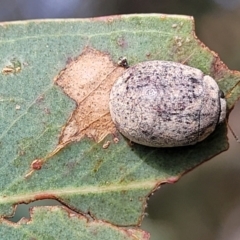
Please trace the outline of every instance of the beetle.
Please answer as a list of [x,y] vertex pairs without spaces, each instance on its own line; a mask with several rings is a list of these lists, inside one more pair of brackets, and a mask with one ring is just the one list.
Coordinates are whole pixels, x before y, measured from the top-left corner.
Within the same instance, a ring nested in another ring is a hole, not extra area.
[[218,124],[223,122],[226,118],[227,104],[222,92],[213,78],[204,74],[201,70],[176,62],[156,60],[141,62],[133,66],[129,67],[125,57],[120,60],[120,65],[127,68],[122,75],[118,77],[111,89],[109,105],[111,117],[117,128],[123,135],[131,141],[144,145],[154,147],[175,147],[192,145],[205,139],[213,132]]

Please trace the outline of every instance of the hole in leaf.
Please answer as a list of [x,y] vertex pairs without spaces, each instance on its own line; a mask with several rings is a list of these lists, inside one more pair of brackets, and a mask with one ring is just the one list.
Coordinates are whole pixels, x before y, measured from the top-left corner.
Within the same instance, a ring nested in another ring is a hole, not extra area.
[[14,216],[8,218],[7,216],[5,219],[14,223],[17,223],[20,219],[25,218],[30,219],[30,208],[37,206],[57,206],[62,205],[59,201],[51,199],[47,199],[43,200],[39,200],[32,202],[28,204],[22,203],[23,204],[18,204],[16,208]]

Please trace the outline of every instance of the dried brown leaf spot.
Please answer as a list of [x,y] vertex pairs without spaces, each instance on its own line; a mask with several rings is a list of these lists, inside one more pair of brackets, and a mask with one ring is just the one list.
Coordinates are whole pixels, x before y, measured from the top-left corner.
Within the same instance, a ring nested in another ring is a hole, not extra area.
[[104,139],[107,135],[116,131],[115,126],[112,121],[109,111],[109,95],[113,84],[118,77],[124,70],[124,68],[120,67],[113,63],[108,54],[99,51],[91,48],[86,48],[80,56],[75,60],[67,64],[66,68],[58,76],[55,81],[69,97],[76,101],[77,105],[77,109],[73,113],[70,119],[62,132],[60,140],[60,144],[64,144],[71,141],[78,141],[85,136],[92,138],[97,142],[99,142]]

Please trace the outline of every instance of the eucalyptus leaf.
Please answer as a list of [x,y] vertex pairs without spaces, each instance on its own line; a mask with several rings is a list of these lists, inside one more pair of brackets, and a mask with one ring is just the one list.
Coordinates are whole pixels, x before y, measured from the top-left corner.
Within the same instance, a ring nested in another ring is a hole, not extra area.
[[[110,117],[107,101],[111,87],[115,79],[124,69],[117,65],[119,56],[126,56],[130,65],[147,60],[167,60],[179,62],[198,68],[215,79],[225,94],[230,111],[240,94],[239,82],[240,78],[239,72],[229,70],[218,57],[195,37],[193,17],[154,14],[112,16],[88,19],[41,20],[1,23],[0,28],[0,145],[1,152],[0,161],[0,216],[10,216],[13,212],[13,205],[23,202],[28,202],[40,199],[55,198],[76,212],[91,215],[94,219],[106,221],[119,226],[140,226],[149,195],[157,189],[161,183],[177,181],[183,174],[228,148],[227,131],[226,125],[220,125],[206,140],[193,146],[178,148],[153,148],[132,144],[118,133]],[[0,228],[12,228],[12,232],[17,231],[14,227],[5,223]],[[46,208],[38,210],[45,212]],[[46,223],[51,220],[45,218]]]

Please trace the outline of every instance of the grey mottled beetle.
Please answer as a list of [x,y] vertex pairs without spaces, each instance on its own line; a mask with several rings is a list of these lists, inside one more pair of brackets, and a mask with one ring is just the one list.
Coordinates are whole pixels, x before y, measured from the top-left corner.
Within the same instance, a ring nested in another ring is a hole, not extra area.
[[[187,66],[179,63],[167,61],[160,61],[156,60],[143,62],[129,68],[117,79],[112,88],[110,95],[110,111],[112,119],[119,131],[126,137],[132,141],[143,145],[155,147],[171,147],[192,145],[203,140],[211,134],[215,129],[217,124],[223,122],[226,116],[226,102],[215,80],[198,69]],[[123,58],[121,64],[123,66],[128,67],[126,60]]]

